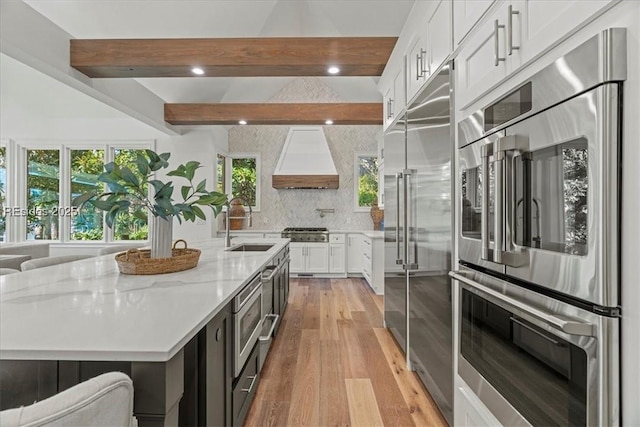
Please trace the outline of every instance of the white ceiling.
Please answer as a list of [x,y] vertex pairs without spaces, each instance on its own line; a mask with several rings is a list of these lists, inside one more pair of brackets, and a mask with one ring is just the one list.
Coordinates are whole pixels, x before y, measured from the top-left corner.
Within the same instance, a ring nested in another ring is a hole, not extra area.
[[[412,0],[200,0],[24,0],[32,7],[75,38],[165,38],[339,36],[398,36],[413,5]],[[146,78],[137,80],[167,102],[265,102],[289,82],[291,78],[201,78]],[[382,100],[376,85],[378,79],[369,77],[322,77],[324,81],[346,102],[374,102]]]

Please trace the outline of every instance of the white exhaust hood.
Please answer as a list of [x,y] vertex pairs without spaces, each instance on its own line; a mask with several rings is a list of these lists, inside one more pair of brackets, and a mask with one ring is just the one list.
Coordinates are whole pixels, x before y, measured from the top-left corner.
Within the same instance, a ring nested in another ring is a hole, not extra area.
[[322,127],[292,127],[289,131],[284,147],[272,178],[272,186],[277,189],[338,189],[339,177],[328,146]]

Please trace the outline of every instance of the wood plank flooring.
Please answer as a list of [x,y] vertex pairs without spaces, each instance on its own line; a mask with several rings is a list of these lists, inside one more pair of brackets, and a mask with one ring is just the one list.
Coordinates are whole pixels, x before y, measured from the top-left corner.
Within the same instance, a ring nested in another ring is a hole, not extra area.
[[288,307],[264,365],[255,398],[245,423],[246,426],[360,426],[364,427],[385,426],[447,426],[446,422],[415,374],[407,370],[403,355],[389,331],[383,327],[383,310],[382,297],[375,295],[362,279],[292,279]]

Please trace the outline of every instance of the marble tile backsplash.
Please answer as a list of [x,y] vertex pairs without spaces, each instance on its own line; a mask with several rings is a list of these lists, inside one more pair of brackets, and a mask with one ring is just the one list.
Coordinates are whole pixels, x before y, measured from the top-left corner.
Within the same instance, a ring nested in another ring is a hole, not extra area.
[[[332,190],[277,190],[272,187],[271,180],[288,134],[289,126],[254,126],[248,125],[232,127],[229,132],[229,152],[246,152],[261,153],[261,202],[260,211],[253,214],[253,229],[282,229],[286,227],[326,227],[330,229],[373,229],[373,224],[369,212],[355,212],[354,165],[354,157],[356,152],[376,153],[378,140],[382,138],[382,126],[322,126],[340,179],[338,190]],[[280,103],[303,102],[339,102],[344,101],[318,78],[299,78],[294,80],[271,98],[268,102]],[[334,209],[334,213],[326,213],[323,218],[315,209]]]

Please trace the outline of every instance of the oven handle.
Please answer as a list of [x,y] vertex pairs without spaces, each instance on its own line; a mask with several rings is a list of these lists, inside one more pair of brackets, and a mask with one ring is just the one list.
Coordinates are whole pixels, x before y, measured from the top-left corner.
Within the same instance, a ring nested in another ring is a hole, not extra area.
[[[273,335],[273,333],[278,322],[280,315],[276,314],[269,314],[265,316],[265,320],[267,318],[273,318],[272,324],[270,329],[268,333],[265,335],[258,337],[259,341],[268,341]],[[264,318],[263,321],[264,323]]]
[[483,190],[481,210],[481,246],[482,250],[481,257],[484,260],[489,260],[490,242],[489,211],[490,180],[489,176],[490,172],[489,162],[490,164],[490,157],[493,153],[493,144],[482,145],[482,161],[481,165],[482,177],[483,180],[482,185]]
[[[515,167],[507,168],[506,162],[508,158],[507,153],[521,154],[527,151],[529,146],[528,142],[528,138],[522,135],[509,135],[498,138],[494,143],[493,152],[495,165],[494,190],[494,198],[495,202],[494,209],[494,262],[508,265],[516,267],[520,265],[522,261],[518,255],[513,249],[513,240],[506,242],[505,225],[508,225],[510,230],[514,231],[516,207],[510,207],[514,211],[507,214],[507,197],[513,198],[513,194],[507,194],[505,188],[506,182],[509,182],[510,188],[514,189],[516,184]],[[508,220],[508,224],[504,223]]]
[[262,282],[265,283],[269,283],[274,277],[278,272],[280,268],[280,266],[277,266],[279,267],[269,269],[265,269],[265,271],[267,270],[271,270],[271,272],[266,278],[263,274],[262,278]]
[[505,165],[505,152],[494,149],[494,235],[494,239],[493,262],[498,263],[503,263],[502,256],[505,248],[504,241],[504,220],[505,214],[504,205],[504,187],[505,181],[504,177]]
[[492,297],[497,299],[518,310],[533,317],[558,330],[570,335],[591,336],[595,336],[593,324],[564,319],[524,303],[509,296],[505,295],[464,276],[463,273],[451,271],[449,276],[474,288]]
[[511,315],[510,319],[512,322],[524,328],[538,336],[553,344],[554,345],[558,346],[562,346],[564,344],[562,344],[558,341],[551,338],[543,334],[527,324],[512,316]]
[[[234,299],[234,312],[239,312],[247,303],[260,288],[261,290],[262,282],[262,278],[261,274],[257,276],[247,285],[240,292]],[[250,291],[249,294],[243,297],[242,293],[246,291]]]

